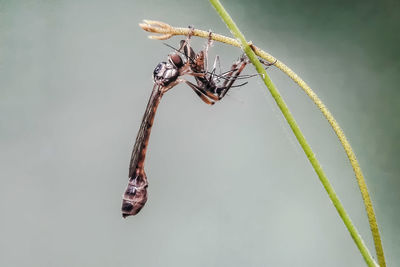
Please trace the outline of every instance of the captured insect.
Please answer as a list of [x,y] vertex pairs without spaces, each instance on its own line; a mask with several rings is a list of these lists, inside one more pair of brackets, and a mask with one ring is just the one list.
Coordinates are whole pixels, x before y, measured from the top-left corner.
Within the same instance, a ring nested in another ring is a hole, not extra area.
[[[211,44],[211,39],[212,33],[210,32],[208,41],[206,45],[205,49],[196,54],[190,45],[190,33],[187,39],[180,42],[180,48],[168,56],[168,60],[157,65],[153,72],[154,86],[144,114],[132,153],[129,168],[129,181],[126,189],[123,195],[122,208],[122,215],[124,218],[131,215],[136,215],[143,207],[147,200],[147,191],[148,183],[144,168],[144,163],[151,130],[157,108],[164,93],[180,83],[185,83],[206,103],[211,105],[222,99],[231,88],[245,85],[247,82],[237,85],[233,85],[236,80],[255,76],[253,75],[245,75],[239,76],[249,61],[246,56],[242,56],[238,61],[233,64],[230,70],[218,75],[216,73],[216,66],[219,60],[217,55],[211,72],[207,70],[208,50]],[[184,74],[194,77],[196,83],[189,82],[183,78]],[[268,66],[275,64],[266,63],[263,63]]]

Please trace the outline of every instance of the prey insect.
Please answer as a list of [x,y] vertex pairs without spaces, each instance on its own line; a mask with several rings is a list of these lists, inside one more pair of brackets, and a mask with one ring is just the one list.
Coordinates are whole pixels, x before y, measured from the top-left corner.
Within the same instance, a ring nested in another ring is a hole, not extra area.
[[[143,207],[147,200],[147,191],[148,183],[146,174],[144,168],[144,163],[151,130],[157,108],[164,93],[180,83],[185,83],[206,103],[211,105],[220,100],[226,95],[230,88],[244,85],[245,83],[234,86],[235,81],[242,78],[246,78],[251,76],[240,76],[241,72],[248,63],[248,59],[244,56],[234,63],[229,71],[217,75],[215,72],[218,60],[217,56],[211,71],[207,71],[207,53],[211,43],[211,33],[205,49],[196,54],[189,44],[190,36],[187,39],[180,42],[180,48],[173,53],[169,55],[167,61],[159,63],[153,72],[154,86],[144,114],[132,153],[129,168],[129,181],[126,189],[123,195],[122,208],[122,215],[124,218],[131,215],[136,215]],[[196,83],[193,83],[183,78],[184,74],[194,77]]]

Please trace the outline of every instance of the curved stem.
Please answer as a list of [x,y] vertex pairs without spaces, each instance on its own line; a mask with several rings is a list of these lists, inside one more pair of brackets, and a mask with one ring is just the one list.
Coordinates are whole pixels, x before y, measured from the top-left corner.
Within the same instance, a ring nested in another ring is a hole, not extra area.
[[[328,121],[337,136],[343,147],[352,167],[355,174],[362,197],[367,214],[374,242],[376,252],[379,264],[381,267],[385,267],[386,265],[382,243],[376,218],[372,203],[364,177],[360,166],[350,144],[338,123],[328,109],[321,100],[308,85],[305,81],[302,80],[299,76],[283,63],[279,61],[279,67],[277,63],[275,65],[290,77],[294,81],[298,84],[317,106]],[[267,53],[256,48],[256,54],[263,58],[268,58],[266,55]]]
[[338,197],[322,169],[312,150],[301,131],[283,99],[281,97],[278,91],[268,76],[263,66],[241,32],[218,0],[210,0],[210,1],[228,27],[236,38],[240,41],[242,48],[250,60],[255,65],[256,69],[262,76],[265,84],[268,88],[279,107],[285,118],[289,124],[297,139],[303,149],[320,180],[326,190],[334,205],[356,244],[365,260],[369,266],[376,266],[376,264],[347,213],[345,210]]
[[[380,266],[384,267],[386,266],[383,249],[378,226],[375,214],[365,181],[359,164],[353,151],[348,141],[339,125],[327,108],[320,99],[306,83],[292,70],[282,62],[263,50],[249,43],[256,55],[270,62],[275,62],[274,66],[275,66],[290,77],[293,81],[297,83],[316,105],[321,111],[330,124],[342,145],[351,164],[355,174],[361,193],[364,203],[374,241],[377,256]],[[152,35],[148,37],[151,39],[164,40],[176,35],[188,35],[190,30],[186,28],[173,27],[168,24],[162,22],[149,20],[144,20],[144,23],[139,24],[143,29],[149,32],[158,33],[163,35]],[[213,33],[211,37],[214,40],[234,46],[241,47],[241,44],[235,39],[218,34]],[[209,32],[195,29],[191,35],[204,38],[209,38]]]

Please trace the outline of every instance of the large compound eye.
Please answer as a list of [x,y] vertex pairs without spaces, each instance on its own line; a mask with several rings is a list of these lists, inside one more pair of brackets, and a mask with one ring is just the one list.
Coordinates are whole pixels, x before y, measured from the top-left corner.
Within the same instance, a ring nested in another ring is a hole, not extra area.
[[174,66],[178,68],[182,67],[184,63],[183,62],[181,58],[178,54],[174,53],[169,56],[169,60]]
[[166,64],[166,62],[163,62],[159,63],[156,67],[153,72],[153,77],[154,79],[158,79],[163,76],[163,71],[164,67]]

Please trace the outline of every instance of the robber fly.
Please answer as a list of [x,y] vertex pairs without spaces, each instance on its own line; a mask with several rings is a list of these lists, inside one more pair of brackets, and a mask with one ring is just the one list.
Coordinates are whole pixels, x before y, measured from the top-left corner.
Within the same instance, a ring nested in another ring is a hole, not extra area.
[[[131,215],[136,215],[143,207],[147,200],[147,191],[148,183],[144,168],[144,163],[149,139],[156,111],[163,94],[175,86],[180,83],[185,83],[206,103],[211,105],[220,100],[224,97],[230,88],[244,85],[245,83],[234,86],[233,85],[236,80],[245,77],[238,77],[248,62],[247,57],[243,56],[235,63],[232,66],[230,70],[219,75],[215,73],[218,58],[217,56],[211,73],[207,71],[207,55],[211,42],[211,32],[205,49],[196,54],[189,44],[190,36],[187,39],[180,42],[180,48],[168,56],[168,60],[157,65],[153,72],[154,86],[144,114],[132,153],[129,168],[129,180],[128,185],[123,195],[122,208],[122,215],[124,218]],[[183,75],[188,75],[194,77],[196,84],[184,79]]]

